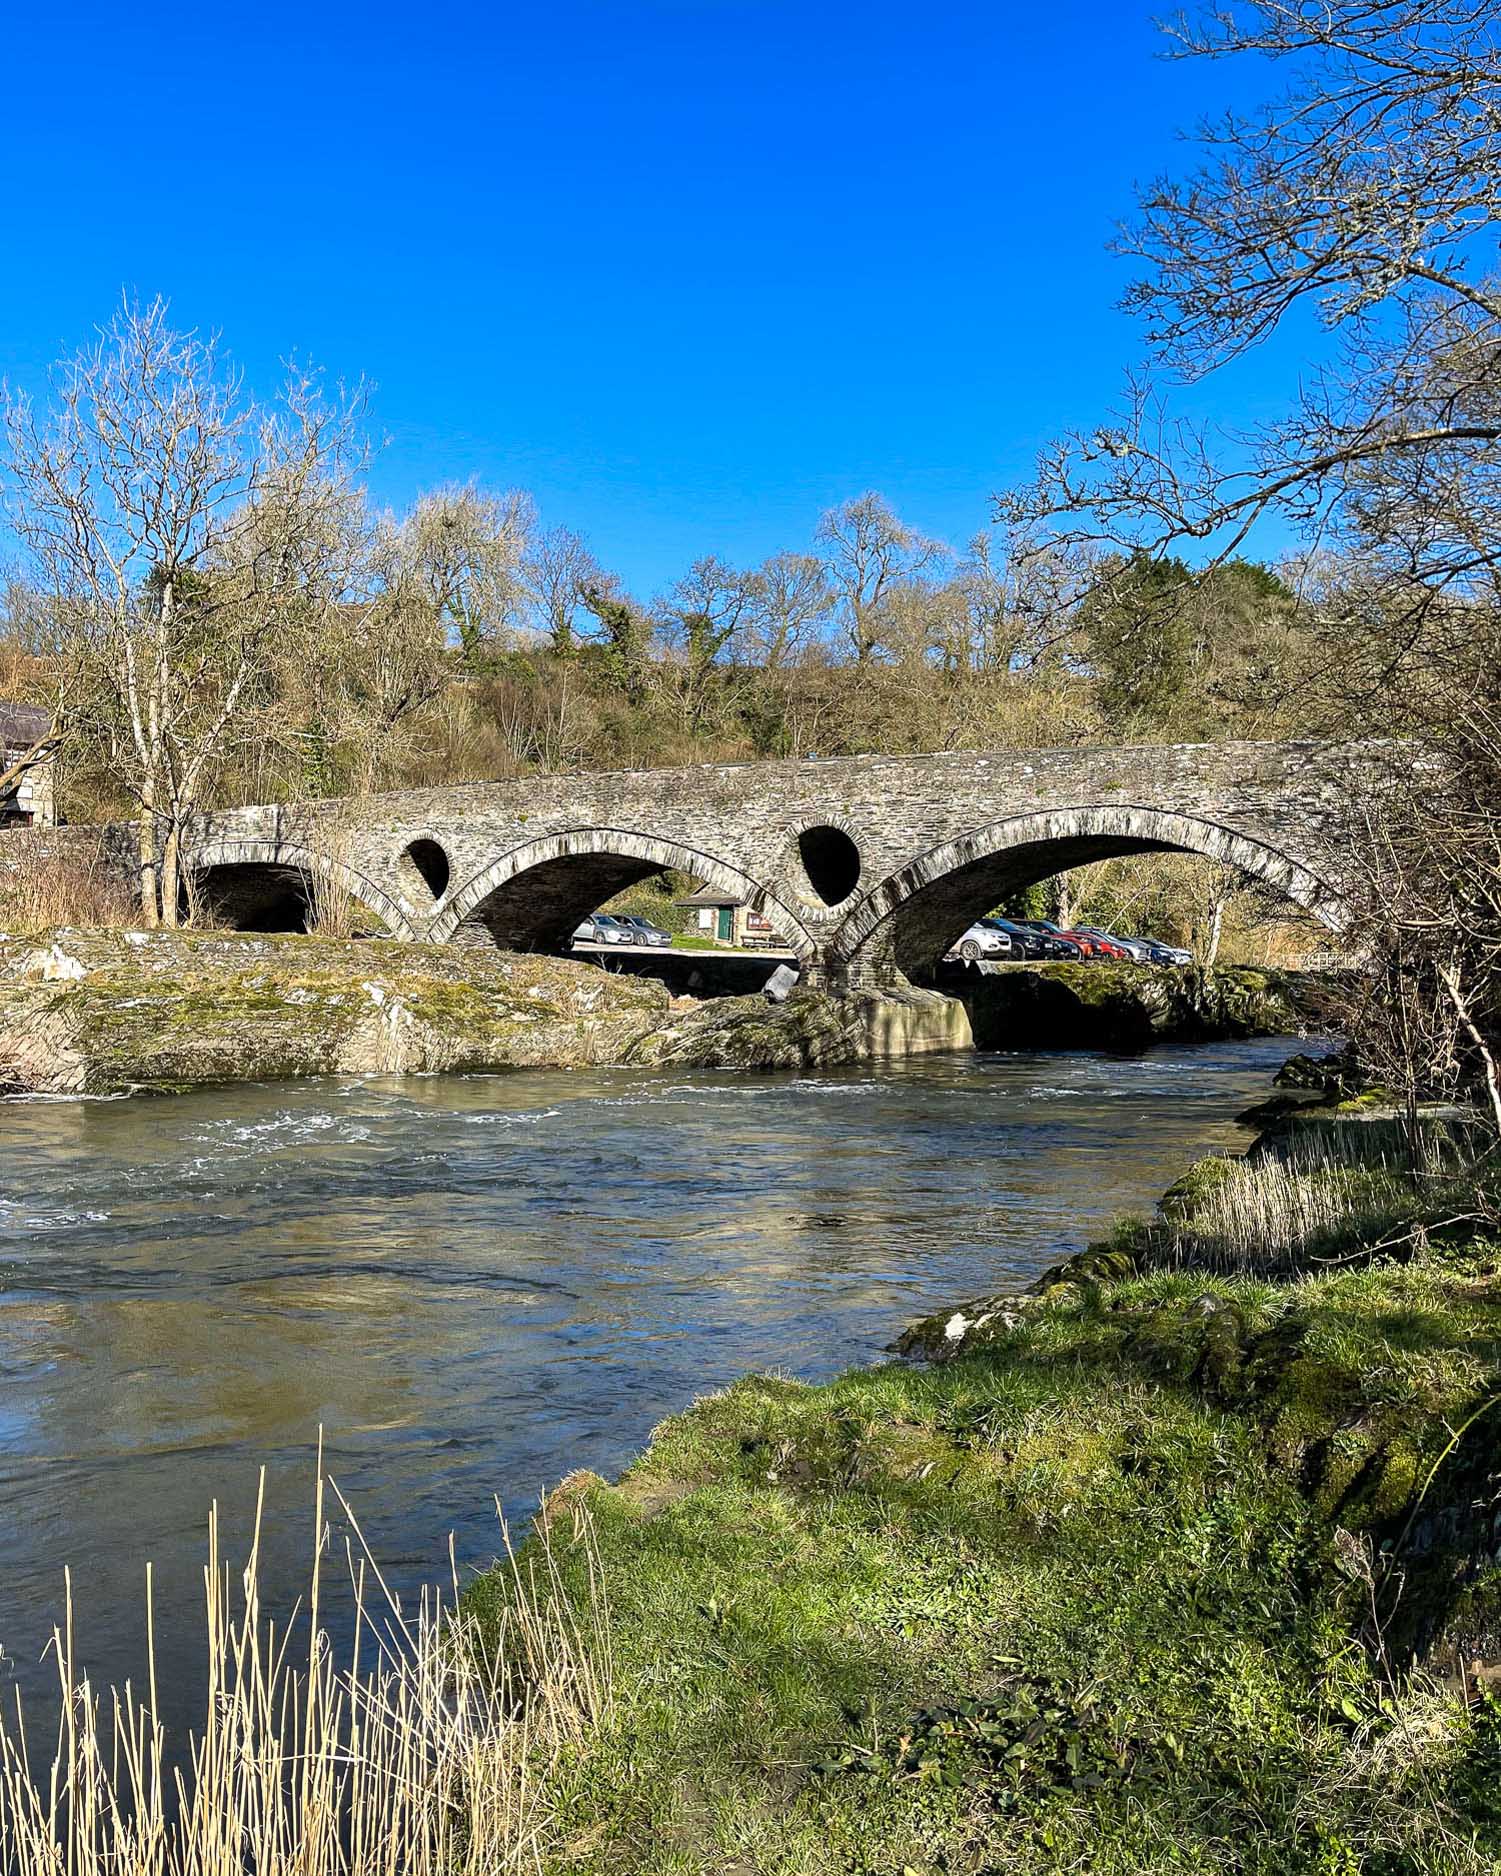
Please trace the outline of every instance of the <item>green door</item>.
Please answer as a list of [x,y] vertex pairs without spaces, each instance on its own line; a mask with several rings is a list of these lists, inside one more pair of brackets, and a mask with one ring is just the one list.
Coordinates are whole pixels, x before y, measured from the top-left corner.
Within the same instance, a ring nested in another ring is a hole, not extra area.
[[720,942],[733,942],[733,908],[727,906],[718,908],[718,922],[717,936]]

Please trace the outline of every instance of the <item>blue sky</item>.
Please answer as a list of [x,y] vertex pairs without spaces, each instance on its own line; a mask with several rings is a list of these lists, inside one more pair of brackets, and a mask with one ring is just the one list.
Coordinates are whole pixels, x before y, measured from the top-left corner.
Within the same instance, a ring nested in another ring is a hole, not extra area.
[[[1156,58],[1161,42],[1139,0],[902,4],[889,0],[496,0],[489,6],[88,4],[7,9],[0,374],[32,391],[125,290],[169,296],[179,324],[218,328],[255,385],[268,388],[289,349],[375,385],[376,493],[396,506],[440,479],[531,488],[546,518],[580,528],[643,597],[709,550],[744,563],[807,541],[821,508],[870,486],[882,489],[914,524],[960,542],[987,522],[989,492],[1022,474],[1049,433],[1102,415],[1137,347],[1133,324],[1114,309],[1129,273],[1105,248],[1136,182],[1186,160],[1174,131],[1265,78]],[[1268,414],[1286,387],[1286,357],[1241,368],[1211,406],[1229,418]]]

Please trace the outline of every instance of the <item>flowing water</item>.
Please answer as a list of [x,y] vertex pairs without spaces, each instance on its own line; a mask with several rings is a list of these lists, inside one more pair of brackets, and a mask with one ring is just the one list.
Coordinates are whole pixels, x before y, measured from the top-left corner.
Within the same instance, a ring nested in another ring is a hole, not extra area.
[[228,1087],[160,1100],[4,1102],[0,1117],[0,1674],[33,1685],[70,1565],[82,1652],[97,1681],[139,1672],[144,1564],[154,1558],[165,1680],[190,1685],[207,1509],[217,1496],[232,1545],[243,1536],[260,1468],[269,1469],[268,1604],[289,1602],[306,1575],[316,1438],[396,1582],[446,1575],[449,1532],[462,1567],[486,1562],[497,1548],[496,1497],[514,1514],[573,1467],[617,1471],[662,1416],[753,1368],[817,1378],[874,1358],[911,1318],[1035,1272],[1123,1210],[1149,1206],[1193,1157],[1246,1139],[1231,1123],[1293,1045],[1264,1042],[1159,1050],[1145,1057],[963,1055],[812,1077],[606,1071]]

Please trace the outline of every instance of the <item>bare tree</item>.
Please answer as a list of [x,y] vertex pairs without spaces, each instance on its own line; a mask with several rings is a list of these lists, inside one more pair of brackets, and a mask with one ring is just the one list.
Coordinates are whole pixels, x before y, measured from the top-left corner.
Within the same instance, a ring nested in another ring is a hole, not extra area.
[[[1501,220],[1501,70],[1492,6],[1479,0],[1347,0],[1311,7],[1292,0],[1209,7],[1171,29],[1178,55],[1220,60],[1240,53],[1289,60],[1299,75],[1284,96],[1258,113],[1218,118],[1200,130],[1206,160],[1187,180],[1161,180],[1142,194],[1138,219],[1118,245],[1147,265],[1127,302],[1145,321],[1149,361],[1116,416],[1047,450],[1034,485],[1001,499],[1023,549],[1077,550],[1083,578],[1097,571],[1089,548],[1141,548],[1157,554],[1180,542],[1206,542],[1221,559],[1236,554],[1259,519],[1277,513],[1315,537],[1357,522],[1396,567],[1427,587],[1466,581],[1498,564],[1501,412],[1495,388],[1501,293],[1487,273]],[[1328,368],[1311,373],[1285,421],[1227,440],[1172,416],[1169,392],[1177,380],[1202,378],[1268,336],[1293,309],[1309,306],[1341,340]],[[1455,513],[1455,483],[1465,489],[1464,514]]]
[[571,657],[577,647],[577,619],[587,591],[600,588],[606,576],[582,535],[560,525],[534,536],[521,566],[535,617],[545,633],[553,655],[562,658]]
[[815,538],[824,551],[828,578],[837,593],[848,638],[857,662],[864,664],[882,648],[881,627],[882,609],[894,583],[925,574],[942,560],[947,550],[903,523],[882,494],[869,491],[823,514]]
[[210,339],[173,331],[159,299],[145,306],[126,303],[88,348],[58,370],[53,408],[39,418],[24,398],[8,397],[9,487],[14,524],[54,609],[62,665],[64,726],[109,747],[124,784],[139,803],[142,912],[147,923],[178,921],[180,840],[220,761],[268,703],[264,680],[276,640],[298,626],[309,559],[323,554],[329,511],[343,505],[355,402],[325,399],[315,378],[294,372],[276,406],[254,406]]
[[[1074,625],[1067,609],[1047,602],[1028,604],[1012,566],[999,555],[993,532],[976,533],[958,565],[955,582],[967,615],[967,657],[973,670],[1000,673],[1033,671],[1067,644]],[[1036,603],[1040,586],[1045,590],[1044,568],[1033,567],[1031,597]]]
[[753,614],[759,591],[758,576],[737,570],[717,555],[701,557],[658,601],[656,612],[670,656],[662,675],[676,703],[684,727],[695,732],[705,727],[714,702],[724,654],[733,647],[744,621]]
[[[1045,561],[1055,596],[1070,579],[1074,597],[1139,581],[1141,566],[1194,543],[1212,564],[1181,584],[1202,589],[1267,516],[1293,523],[1306,542],[1302,596],[1327,647],[1319,682],[1332,720],[1416,743],[1393,746],[1367,840],[1345,858],[1362,931],[1372,940],[1378,990],[1359,1017],[1361,1043],[1410,1094],[1480,1085],[1501,1131],[1501,855],[1501,627],[1501,285],[1495,265],[1501,218],[1501,55],[1492,0],[1248,0],[1205,8],[1172,28],[1178,55],[1215,60],[1245,54],[1289,62],[1292,86],[1263,111],[1213,120],[1200,131],[1206,159],[1190,177],[1151,186],[1121,246],[1146,264],[1128,302],[1146,320],[1148,361],[1116,418],[1050,448],[1032,485],[1001,500],[1021,556]],[[1202,378],[1263,340],[1298,309],[1311,308],[1339,343],[1322,369],[1309,373],[1284,420],[1227,441],[1171,415],[1174,382]]]
[[756,572],[745,627],[747,658],[770,671],[778,671],[796,662],[815,642],[836,601],[821,560],[815,555],[784,551],[768,558]]
[[397,529],[395,581],[414,588],[459,650],[467,666],[476,667],[497,650],[506,648],[527,592],[525,569],[528,541],[536,526],[535,505],[521,490],[492,495],[472,485],[448,485],[422,495]]

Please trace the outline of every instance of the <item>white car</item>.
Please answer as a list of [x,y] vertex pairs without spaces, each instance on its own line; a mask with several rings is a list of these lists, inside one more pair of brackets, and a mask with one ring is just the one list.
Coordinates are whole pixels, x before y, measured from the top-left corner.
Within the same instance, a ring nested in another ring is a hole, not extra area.
[[945,961],[956,959],[971,962],[1010,956],[1013,949],[1013,942],[1009,934],[989,919],[981,919],[972,924],[955,942],[945,955]]
[[578,944],[608,944],[623,945],[637,942],[636,934],[609,915],[595,914],[578,926],[573,935],[573,943]]

